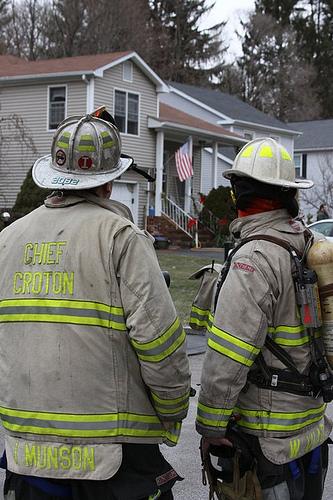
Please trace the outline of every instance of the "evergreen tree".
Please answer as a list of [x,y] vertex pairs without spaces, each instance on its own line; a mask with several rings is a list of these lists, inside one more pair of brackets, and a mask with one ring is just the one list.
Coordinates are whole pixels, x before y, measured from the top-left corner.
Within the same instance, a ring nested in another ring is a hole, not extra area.
[[149,0],[151,12],[151,41],[158,49],[153,53],[150,63],[153,67],[163,78],[180,82],[199,84],[208,84],[211,78],[222,70],[223,63],[223,55],[226,49],[222,44],[221,35],[225,23],[219,23],[207,30],[199,30],[199,20],[212,9],[213,5],[207,6],[205,0]]
[[[242,46],[243,50],[243,55],[238,62],[243,74],[243,99],[263,111],[273,115],[285,121],[317,118],[320,113],[320,106],[315,91],[315,69],[310,62],[306,62],[301,52],[296,33],[293,24],[293,17],[292,8],[297,4],[288,0],[280,0],[274,3],[261,0],[256,2],[256,10],[243,25],[245,33]],[[270,12],[274,13],[275,18]]]
[[333,89],[332,85],[333,75],[333,4],[332,0],[309,0],[301,2],[302,10],[294,22],[295,27],[305,60],[312,63],[316,70],[316,84],[317,94],[321,103],[321,118],[329,118],[333,117]]

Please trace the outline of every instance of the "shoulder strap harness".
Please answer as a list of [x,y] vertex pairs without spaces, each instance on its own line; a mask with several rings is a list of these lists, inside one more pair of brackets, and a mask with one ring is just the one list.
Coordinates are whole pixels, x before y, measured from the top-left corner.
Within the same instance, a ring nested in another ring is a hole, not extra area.
[[277,344],[267,334],[265,342],[265,346],[287,369],[280,369],[268,366],[261,351],[258,355],[255,362],[256,368],[250,370],[248,376],[248,382],[243,390],[247,390],[249,381],[258,387],[276,391],[281,391],[306,396],[317,397],[322,396],[325,402],[333,401],[333,378],[324,353],[324,348],[320,336],[316,335],[317,330],[321,327],[321,320],[318,290],[316,273],[304,266],[304,260],[308,249],[312,242],[312,238],[308,239],[303,255],[287,241],[268,235],[257,234],[242,240],[229,254],[218,280],[214,304],[214,314],[216,309],[219,294],[230,268],[232,258],[241,247],[250,241],[259,240],[265,240],[282,247],[288,251],[295,265],[292,276],[294,283],[297,303],[300,307],[302,322],[310,337],[312,364],[308,377],[300,373],[292,358],[287,351]]

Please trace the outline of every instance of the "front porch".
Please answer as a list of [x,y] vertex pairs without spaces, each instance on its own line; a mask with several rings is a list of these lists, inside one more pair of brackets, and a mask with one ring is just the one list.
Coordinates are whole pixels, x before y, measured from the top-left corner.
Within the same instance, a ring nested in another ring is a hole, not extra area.
[[[223,179],[218,179],[218,156],[219,148],[223,146],[232,146],[238,150],[246,141],[241,137],[223,128],[182,112],[164,104],[160,104],[160,118],[149,118],[148,126],[156,132],[156,182],[149,185],[148,195],[147,228],[152,234],[162,234],[169,237],[174,245],[177,240],[180,246],[209,246],[215,236],[212,230],[206,228],[198,222],[198,212],[201,208],[199,200],[202,189],[204,177],[209,174],[210,182],[210,189],[218,187]],[[193,176],[181,182],[178,176],[175,159],[175,152],[188,140],[190,147],[190,155],[192,159]],[[210,168],[203,167],[202,154],[203,149],[209,147],[212,151]],[[207,177],[204,182],[207,186]],[[154,219],[150,218],[154,214]]]

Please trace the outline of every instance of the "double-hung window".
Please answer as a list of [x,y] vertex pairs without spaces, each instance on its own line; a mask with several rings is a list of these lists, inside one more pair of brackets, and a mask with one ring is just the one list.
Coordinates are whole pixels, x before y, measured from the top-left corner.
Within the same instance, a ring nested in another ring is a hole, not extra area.
[[295,174],[296,178],[306,178],[307,176],[307,154],[296,153],[294,154]]
[[114,117],[120,132],[133,135],[139,135],[139,95],[125,91],[115,90]]
[[65,119],[66,111],[66,86],[57,86],[53,87],[49,87],[48,102],[48,129],[52,130],[56,129],[61,122]]

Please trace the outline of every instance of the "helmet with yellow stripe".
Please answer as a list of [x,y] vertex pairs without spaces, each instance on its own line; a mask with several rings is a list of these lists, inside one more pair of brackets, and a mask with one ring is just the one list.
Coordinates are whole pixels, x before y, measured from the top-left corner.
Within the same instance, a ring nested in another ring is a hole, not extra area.
[[301,189],[311,188],[314,184],[311,180],[295,178],[295,166],[291,157],[286,149],[271,138],[259,138],[251,141],[245,145],[235,158],[232,168],[223,172],[223,176],[229,180],[233,176],[248,177],[261,182],[281,187]]
[[88,189],[102,185],[117,178],[127,170],[133,162],[133,158],[121,156],[121,142],[120,135],[115,125],[91,114],[81,117],[75,116],[67,118],[58,126],[53,139],[51,154],[38,159],[33,166],[33,179],[37,185],[44,188],[79,189]]

